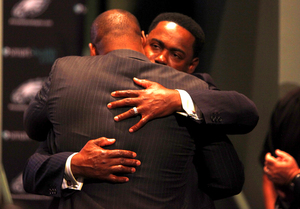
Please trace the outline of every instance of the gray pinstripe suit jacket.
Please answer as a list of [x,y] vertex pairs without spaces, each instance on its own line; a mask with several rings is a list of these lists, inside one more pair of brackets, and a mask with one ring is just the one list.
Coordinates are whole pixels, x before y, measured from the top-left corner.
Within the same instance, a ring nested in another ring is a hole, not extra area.
[[[125,184],[112,184],[100,182],[93,180],[86,180],[81,192],[76,192],[69,196],[60,198],[60,208],[194,208],[213,208],[212,202],[205,193],[197,188],[197,177],[192,163],[195,149],[195,140],[201,140],[201,135],[196,134],[201,128],[200,124],[193,123],[185,118],[176,114],[163,118],[153,120],[136,133],[131,134],[127,131],[131,125],[137,122],[140,118],[133,118],[117,123],[113,122],[113,116],[123,112],[125,108],[110,110],[106,108],[106,104],[114,99],[110,95],[111,91],[126,89],[140,89],[133,84],[132,78],[136,77],[158,82],[168,88],[175,88],[189,90],[199,90],[208,88],[206,83],[192,76],[164,66],[150,63],[145,56],[137,52],[129,50],[116,50],[104,56],[88,57],[68,57],[60,59],[54,64],[49,79],[50,89],[43,89],[36,99],[35,111],[27,111],[28,127],[34,129],[32,137],[42,138],[41,134],[52,125],[55,140],[51,140],[51,152],[56,154],[79,151],[88,140],[102,136],[116,138],[118,142],[109,148],[127,149],[137,152],[142,164],[135,174],[129,176],[131,180]],[[49,184],[44,186],[52,190],[52,186],[56,187],[62,182],[53,182]],[[199,146],[206,146],[214,142],[206,141]],[[51,165],[49,165],[43,169],[51,169]],[[69,154],[65,154],[63,159]]]

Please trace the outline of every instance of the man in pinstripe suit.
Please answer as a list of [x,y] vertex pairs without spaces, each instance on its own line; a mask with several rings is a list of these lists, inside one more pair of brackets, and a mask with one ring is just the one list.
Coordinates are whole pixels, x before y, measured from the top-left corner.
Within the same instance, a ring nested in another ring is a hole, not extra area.
[[[44,121],[51,127],[49,120],[53,125],[53,132],[55,136],[55,141],[50,147],[57,157],[63,152],[68,152],[66,156],[75,151],[79,151],[84,145],[89,146],[92,142],[96,146],[111,144],[100,139],[86,144],[91,138],[96,138],[100,135],[105,136],[111,136],[118,139],[117,143],[110,148],[115,147],[132,150],[136,150],[143,164],[134,175],[129,175],[131,180],[128,184],[109,184],[100,182],[82,173],[82,168],[78,169],[72,163],[72,170],[75,177],[80,176],[86,177],[85,185],[80,192],[73,192],[69,198],[68,192],[58,195],[67,196],[60,199],[60,207],[125,208],[159,208],[163,207],[178,208],[199,208],[203,207],[214,208],[211,200],[195,186],[197,181],[191,161],[195,147],[194,139],[200,138],[195,131],[198,127],[197,133],[201,128],[198,124],[192,123],[186,118],[179,115],[173,115],[153,121],[138,132],[130,135],[126,129],[130,123],[137,122],[136,118],[116,124],[109,122],[111,116],[124,110],[109,110],[102,108],[111,100],[109,92],[126,87],[137,89],[131,82],[132,77],[136,76],[153,80],[158,82],[169,88],[200,89],[207,89],[207,84],[187,74],[178,72],[173,69],[152,64],[141,54],[136,52],[144,52],[140,46],[140,37],[132,42],[128,41],[139,33],[130,34],[119,31],[123,28],[114,27],[113,33],[103,30],[103,37],[91,46],[91,50],[104,56],[87,57],[83,58],[75,57],[70,57],[59,60],[54,64],[49,80],[35,100],[39,109],[48,113],[44,118],[40,118],[36,123],[32,122],[36,116],[36,112],[27,112],[28,125],[27,130],[32,138],[39,140],[46,127]],[[116,13],[112,12],[115,16],[109,16],[114,20],[122,20],[124,13],[119,11]],[[54,197],[56,190],[44,182],[51,192]],[[78,156],[82,155],[81,151],[74,157],[74,161],[78,161]],[[202,141],[202,147],[212,142]],[[118,27],[125,23],[120,21]],[[109,48],[105,45],[110,42]],[[124,50],[123,48],[136,50]],[[90,149],[82,149],[86,152]],[[112,41],[116,44],[111,45]]]

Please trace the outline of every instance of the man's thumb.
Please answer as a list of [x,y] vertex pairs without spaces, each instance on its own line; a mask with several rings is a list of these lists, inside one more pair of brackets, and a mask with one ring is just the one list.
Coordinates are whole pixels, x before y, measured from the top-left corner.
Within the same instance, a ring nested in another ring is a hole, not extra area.
[[96,145],[101,147],[110,145],[114,144],[116,140],[114,138],[110,138],[103,137],[96,139],[95,138],[94,142]]

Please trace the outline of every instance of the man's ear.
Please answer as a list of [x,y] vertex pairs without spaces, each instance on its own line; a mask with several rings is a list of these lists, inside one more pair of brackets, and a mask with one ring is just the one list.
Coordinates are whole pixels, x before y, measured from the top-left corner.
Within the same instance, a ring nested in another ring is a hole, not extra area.
[[186,73],[192,74],[195,70],[199,63],[199,59],[200,58],[196,57],[194,58],[193,58],[190,65],[188,69],[188,72]]
[[147,39],[145,35],[145,32],[143,31],[141,31],[141,36],[142,46],[145,47]]
[[94,56],[98,55],[96,47],[93,45],[95,44],[89,43],[90,55],[90,56]]

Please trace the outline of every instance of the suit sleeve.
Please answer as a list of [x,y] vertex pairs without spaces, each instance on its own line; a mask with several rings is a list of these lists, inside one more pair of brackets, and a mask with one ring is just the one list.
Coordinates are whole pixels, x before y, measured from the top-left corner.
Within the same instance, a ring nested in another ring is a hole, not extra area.
[[70,194],[75,191],[67,189],[62,190],[62,183],[64,175],[65,162],[70,155],[74,153],[70,152],[63,152],[54,154],[50,154],[49,147],[48,149],[47,141],[43,141],[38,148],[34,154],[30,157],[25,166],[23,173],[23,182],[25,191],[36,194],[58,197],[66,196]]
[[[212,127],[207,128],[206,126],[196,125],[198,123],[193,123],[193,125],[190,125],[190,133],[194,134],[196,138],[195,142],[196,144],[196,150],[194,158],[194,164],[196,168],[198,174],[199,184],[199,188],[209,195],[213,200],[217,200],[235,195],[241,192],[245,180],[244,171],[244,167],[238,156],[237,152],[227,136],[220,132],[216,132],[214,128]],[[201,136],[199,136],[199,132],[201,132]],[[191,126],[197,126],[197,128]]]
[[47,133],[51,130],[52,126],[52,125],[49,119],[48,114],[47,108],[48,96],[50,90],[52,75],[52,73],[55,68],[57,61],[56,61],[53,66],[49,76],[47,79],[44,83],[42,87],[35,97],[30,103],[28,107],[24,113],[23,120],[24,129],[30,138],[38,141],[42,141],[47,138]]
[[225,140],[221,141],[216,141],[209,145],[204,146],[202,154],[203,162],[199,168],[205,168],[206,172],[202,172],[198,169],[199,179],[204,178],[208,180],[204,184],[200,184],[199,187],[214,200],[225,198],[236,195],[240,193],[243,187],[245,179],[244,172],[244,167],[237,154],[232,144],[228,138],[224,135],[222,138]]
[[248,133],[253,130],[257,123],[259,118],[257,109],[254,103],[248,98],[246,96],[235,91],[220,91],[215,85],[211,77],[207,74],[193,74],[197,77],[205,81],[209,84],[209,90],[203,90],[199,91],[193,90],[186,91],[189,93],[198,109],[202,114],[205,121],[205,124],[215,126],[213,127],[218,128],[225,134],[244,134]]

